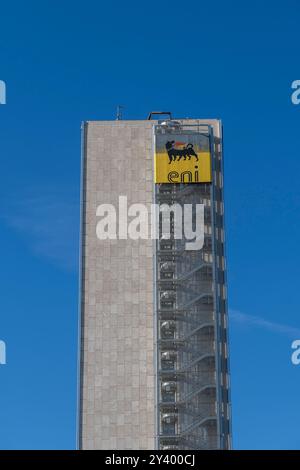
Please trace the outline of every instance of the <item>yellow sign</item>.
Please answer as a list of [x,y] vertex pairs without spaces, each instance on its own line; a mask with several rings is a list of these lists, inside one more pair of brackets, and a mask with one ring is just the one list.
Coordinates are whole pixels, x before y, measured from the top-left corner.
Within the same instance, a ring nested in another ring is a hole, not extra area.
[[211,160],[207,142],[201,143],[196,140],[195,135],[191,136],[187,135],[183,136],[159,135],[156,139],[155,166],[155,183],[196,183],[211,182]]

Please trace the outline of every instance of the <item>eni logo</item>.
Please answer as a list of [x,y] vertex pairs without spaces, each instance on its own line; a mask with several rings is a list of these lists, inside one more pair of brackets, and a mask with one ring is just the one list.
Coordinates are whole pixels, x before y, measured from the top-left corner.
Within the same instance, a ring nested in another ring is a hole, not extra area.
[[186,144],[182,142],[177,142],[173,141],[167,141],[165,145],[169,158],[169,164],[176,161],[180,161],[182,158],[191,160],[191,157],[195,157],[197,162],[198,161],[198,157],[194,150],[193,146],[194,145],[190,143]]
[[192,182],[196,183],[200,182],[199,179],[199,173],[198,166],[194,166],[194,171],[184,171],[179,174],[177,171],[172,171],[168,173],[168,182],[173,183],[192,183]]
[[155,183],[170,183],[174,184],[179,183],[207,183],[212,181],[211,174],[211,156],[209,147],[207,143],[189,135],[173,138],[170,136],[158,136],[155,145]]

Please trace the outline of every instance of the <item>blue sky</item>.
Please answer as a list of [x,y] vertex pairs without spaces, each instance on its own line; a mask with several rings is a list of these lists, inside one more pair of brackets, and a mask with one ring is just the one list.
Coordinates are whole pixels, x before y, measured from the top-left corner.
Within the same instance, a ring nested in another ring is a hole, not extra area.
[[150,2],[46,1],[2,2],[0,9],[0,79],[7,83],[7,104],[0,107],[0,151],[1,159],[0,210],[1,261],[0,338],[7,343],[7,365],[0,367],[0,449],[62,449],[75,447],[79,200],[80,162],[80,123],[85,119],[115,119],[116,105],[123,104],[125,119],[144,119],[151,110],[170,109],[176,117],[222,118],[224,126],[227,242],[229,307],[231,311],[230,336],[234,448],[239,449],[300,449],[299,406],[300,368],[291,364],[291,341],[300,338],[299,298],[300,255],[299,232],[300,228],[299,141],[300,107],[291,104],[291,82],[299,78],[299,1],[226,1]]

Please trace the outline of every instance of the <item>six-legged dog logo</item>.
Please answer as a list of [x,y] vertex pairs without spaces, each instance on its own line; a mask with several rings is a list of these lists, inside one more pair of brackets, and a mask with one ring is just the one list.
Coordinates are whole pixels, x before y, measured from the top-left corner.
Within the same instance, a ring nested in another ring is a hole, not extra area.
[[169,164],[176,161],[176,158],[178,162],[179,161],[183,158],[185,161],[187,158],[191,161],[191,157],[195,157],[197,162],[198,160],[198,156],[195,151],[193,147],[193,144],[190,143],[186,144],[182,142],[176,142],[173,140],[171,141],[166,142],[165,146],[169,157]]

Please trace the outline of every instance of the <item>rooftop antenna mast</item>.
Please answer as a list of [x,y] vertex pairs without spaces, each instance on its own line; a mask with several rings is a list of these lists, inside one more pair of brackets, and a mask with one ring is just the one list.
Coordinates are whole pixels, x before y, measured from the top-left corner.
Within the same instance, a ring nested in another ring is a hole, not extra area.
[[123,116],[123,111],[122,111],[124,108],[124,106],[120,105],[117,106],[117,111],[116,120],[122,120]]

